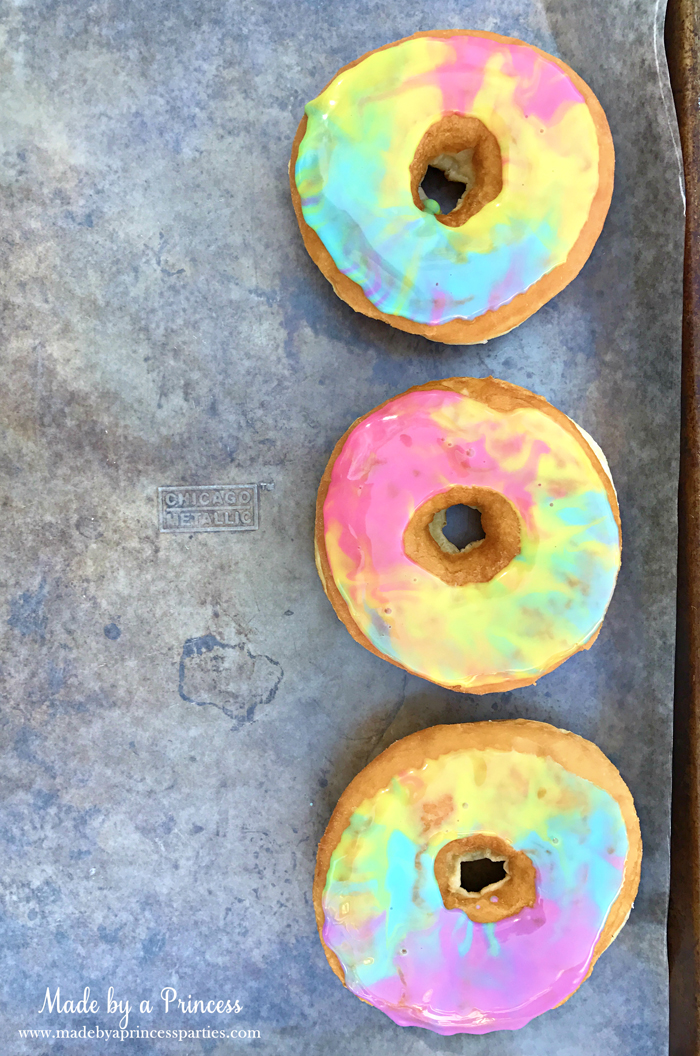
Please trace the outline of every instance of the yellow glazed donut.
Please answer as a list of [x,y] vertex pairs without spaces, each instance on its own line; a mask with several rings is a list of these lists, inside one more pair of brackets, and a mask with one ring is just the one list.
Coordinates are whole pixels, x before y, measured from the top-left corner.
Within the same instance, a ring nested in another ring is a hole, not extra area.
[[[357,311],[434,340],[451,343],[481,342],[514,328],[568,284],[584,265],[601,231],[612,193],[615,158],[605,113],[590,89],[565,63],[522,41],[485,32],[438,30],[414,35],[369,53],[342,69],[317,98],[308,104],[293,145],[290,178],[294,206],[307,249],[337,293]],[[442,169],[449,180],[464,184],[464,192],[454,211],[441,216],[438,204],[424,196],[421,185],[429,165]]]
[[[598,634],[616,582],[621,552],[620,522],[616,496],[605,457],[593,440],[564,414],[528,390],[496,379],[454,378],[418,386],[394,398],[357,420],[337,443],[319,486],[315,531],[316,561],[323,586],[340,619],[359,643],[398,666],[449,688],[475,693],[507,690],[531,684],[579,650],[589,648]],[[458,504],[480,509],[485,538],[459,551],[444,538],[445,509]]]
[[344,791],[319,846],[313,892],[318,929],[329,963],[342,982],[360,998],[380,1009],[400,1025],[425,1027],[443,1035],[519,1029],[536,1016],[566,1001],[585,979],[627,919],[638,887],[642,852],[639,825],[631,794],[614,766],[593,743],[544,723],[517,720],[432,727],[396,742],[367,766]]

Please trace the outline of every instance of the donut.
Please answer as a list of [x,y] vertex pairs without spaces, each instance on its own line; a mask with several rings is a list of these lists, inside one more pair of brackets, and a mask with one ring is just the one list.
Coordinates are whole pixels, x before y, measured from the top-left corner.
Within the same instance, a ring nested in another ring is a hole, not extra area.
[[574,734],[541,722],[518,720],[436,726],[398,741],[373,760],[344,790],[319,846],[313,890],[317,927],[330,966],[347,988],[403,1026],[422,1026],[443,1035],[517,1029],[568,999],[590,974],[595,963],[626,922],[638,887],[642,852],[639,824],[631,795],[616,768],[595,745]]
[[[589,435],[544,399],[523,388],[496,379],[453,378],[418,386],[384,403],[354,423],[337,443],[319,486],[315,528],[316,564],[325,590],[337,614],[355,640],[379,656],[421,677],[455,690],[478,694],[528,686],[595,641],[614,589],[621,556],[620,521],[616,495],[605,456]],[[444,537],[445,511],[456,504],[478,508],[485,537],[459,550]]]
[[[600,234],[611,199],[615,154],[605,113],[590,88],[565,63],[522,41],[483,31],[437,30],[415,34],[371,52],[341,69],[316,99],[308,103],[294,141],[290,169],[292,199],[306,248],[338,295],[357,311],[403,330],[445,343],[478,343],[511,330],[563,289],[580,271]],[[466,187],[453,212],[441,216],[438,204],[422,195],[421,185],[429,165],[442,169],[448,179]]]

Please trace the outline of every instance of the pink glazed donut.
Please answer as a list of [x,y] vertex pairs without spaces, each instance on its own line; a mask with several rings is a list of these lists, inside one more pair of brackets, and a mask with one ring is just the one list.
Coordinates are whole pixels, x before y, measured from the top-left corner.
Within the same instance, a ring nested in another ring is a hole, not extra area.
[[[563,413],[527,389],[494,379],[453,378],[416,387],[390,400],[355,422],[336,446],[319,488],[315,534],[317,565],[326,592],[339,617],[358,642],[385,659],[434,682],[463,692],[480,693],[508,690],[533,683],[577,651],[589,648],[598,634],[616,582],[621,550],[618,504],[605,457],[593,440]],[[457,504],[478,508],[486,538],[459,551],[444,537],[445,510]]]

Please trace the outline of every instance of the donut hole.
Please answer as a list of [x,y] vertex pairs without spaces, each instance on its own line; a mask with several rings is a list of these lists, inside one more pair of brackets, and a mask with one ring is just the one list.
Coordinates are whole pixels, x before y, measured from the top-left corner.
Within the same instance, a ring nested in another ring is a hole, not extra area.
[[[513,504],[503,495],[490,488],[458,486],[429,499],[415,511],[404,532],[403,543],[406,556],[424,569],[451,586],[488,582],[501,572],[521,551],[521,523],[519,515]],[[448,534],[464,545],[458,546],[448,538]]]
[[460,887],[465,891],[471,894],[483,894],[484,890],[502,882],[506,879],[507,873],[505,868],[504,859],[494,860],[484,857],[473,859],[462,860],[460,864]]
[[485,537],[482,521],[481,512],[478,508],[459,503],[437,512],[431,523],[431,534],[443,551],[449,553],[463,553],[469,548],[479,544]]
[[411,189],[414,202],[418,209],[434,214],[437,221],[447,226],[457,227],[462,225],[501,193],[503,182],[503,164],[500,148],[495,137],[482,122],[474,116],[451,113],[445,115],[428,129],[422,138],[410,167]]
[[[448,165],[450,156],[442,155],[439,159],[435,159],[429,164],[424,178],[419,188],[418,192],[425,209],[426,202],[437,202],[441,214],[449,214],[458,206],[463,196],[473,185],[473,171],[470,185],[466,186],[466,180],[457,182],[447,176],[445,167],[437,162],[442,161]],[[471,157],[471,151],[463,152]]]
[[446,910],[463,910],[471,920],[481,923],[493,923],[517,914],[526,906],[534,906],[537,898],[535,865],[525,852],[514,849],[508,841],[491,833],[476,833],[447,842],[437,853],[434,866],[435,876]]

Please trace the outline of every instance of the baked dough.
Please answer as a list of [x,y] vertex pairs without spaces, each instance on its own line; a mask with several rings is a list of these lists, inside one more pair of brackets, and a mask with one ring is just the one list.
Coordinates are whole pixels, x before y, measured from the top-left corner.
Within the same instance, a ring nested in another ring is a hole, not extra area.
[[[376,1006],[401,1025],[424,1026],[440,1034],[477,1033],[519,1028],[541,1013],[566,1001],[590,974],[595,963],[626,922],[638,888],[642,853],[641,836],[632,797],[616,768],[592,742],[544,723],[522,720],[436,726],[399,740],[366,766],[342,794],[319,846],[313,892],[318,929],[328,961],[338,978],[360,998]],[[459,865],[478,857],[504,862],[505,879],[474,893],[459,887]]]
[[[355,422],[336,445],[319,486],[315,530],[316,562],[323,586],[337,614],[357,642],[396,665],[453,690],[475,693],[503,691],[529,685],[596,640],[615,585],[621,557],[620,512],[605,456],[589,435],[544,399],[523,388],[495,379],[451,378],[418,386],[384,403]],[[445,509],[460,503],[480,509],[485,538],[458,552],[443,536]]]
[[[600,234],[611,199],[614,173],[614,150],[606,116],[591,89],[565,63],[524,42],[490,33],[464,30],[437,30],[416,34],[373,51],[341,69],[317,98],[308,104],[294,140],[290,168],[291,193],[305,246],[338,295],[357,311],[433,340],[449,343],[480,343],[515,327],[566,286],[582,268]],[[421,184],[429,163],[466,188],[455,210],[445,215],[422,193]]]

